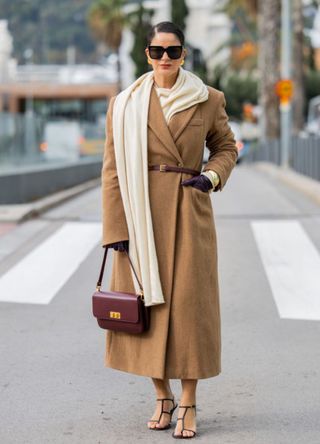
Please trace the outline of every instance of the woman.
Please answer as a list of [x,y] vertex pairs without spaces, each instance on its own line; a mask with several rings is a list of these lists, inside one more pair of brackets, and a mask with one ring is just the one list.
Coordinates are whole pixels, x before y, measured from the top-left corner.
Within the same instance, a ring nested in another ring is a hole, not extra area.
[[[181,379],[182,389],[177,423],[173,434],[174,438],[193,438],[196,434],[196,380],[216,376],[221,372],[220,318],[216,234],[210,196],[211,191],[222,190],[236,162],[237,150],[233,134],[228,124],[223,93],[206,85],[195,75],[182,68],[186,54],[183,32],[171,22],[161,22],[153,27],[148,36],[148,44],[145,53],[152,70],[142,76],[120,94],[111,98],[107,115],[107,133],[102,171],[103,244],[115,248],[110,290],[136,292],[137,287],[128,259],[123,251],[126,249],[139,270],[147,306],[151,306],[151,324],[149,330],[139,335],[111,331],[107,331],[105,365],[112,368],[153,378],[157,401],[155,411],[148,424],[151,430],[164,430],[170,427],[172,415],[177,405],[170,387],[169,379]],[[210,151],[209,159],[201,172],[205,142]]]

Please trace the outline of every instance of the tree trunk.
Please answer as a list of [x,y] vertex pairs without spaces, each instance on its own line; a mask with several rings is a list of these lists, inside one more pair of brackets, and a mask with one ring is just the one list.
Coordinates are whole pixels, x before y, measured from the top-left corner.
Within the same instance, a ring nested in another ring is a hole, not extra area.
[[259,100],[262,111],[261,120],[261,140],[279,139],[280,134],[280,125],[279,102],[275,92],[275,84],[280,78],[280,69],[279,56],[280,50],[279,46],[280,38],[280,0],[259,0],[258,5],[258,18],[259,46],[258,63],[260,75],[259,96]]
[[294,92],[292,114],[293,131],[296,135],[304,127],[304,109],[305,103],[304,80],[304,71],[303,48],[303,25],[302,2],[301,0],[292,0],[292,11],[293,33],[293,55],[292,72],[294,84]]

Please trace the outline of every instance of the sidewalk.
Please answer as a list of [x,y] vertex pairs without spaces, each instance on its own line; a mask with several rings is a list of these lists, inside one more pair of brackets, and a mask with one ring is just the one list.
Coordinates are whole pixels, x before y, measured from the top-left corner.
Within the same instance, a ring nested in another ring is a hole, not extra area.
[[91,189],[99,186],[101,182],[101,177],[89,180],[81,184],[53,194],[29,203],[22,204],[0,205],[0,223],[5,222],[12,222],[19,223],[30,218],[35,217],[49,209],[59,205],[59,204],[80,194]]
[[271,177],[279,180],[289,186],[304,194],[315,202],[320,206],[320,182],[309,177],[301,174],[291,169],[285,169],[278,166],[274,164],[267,162],[257,162],[253,164],[255,168],[259,171],[265,172]]

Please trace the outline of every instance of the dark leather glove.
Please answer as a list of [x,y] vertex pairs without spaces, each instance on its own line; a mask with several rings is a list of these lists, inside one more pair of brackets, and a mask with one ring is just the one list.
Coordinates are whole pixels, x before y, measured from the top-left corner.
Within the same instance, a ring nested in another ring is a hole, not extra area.
[[106,244],[105,246],[107,246],[114,249],[114,250],[122,252],[126,250],[128,253],[129,251],[129,241],[127,240],[123,240],[125,241],[121,241],[110,244]]
[[190,185],[204,192],[208,192],[212,187],[212,183],[208,177],[202,174],[198,175],[191,178],[181,182],[181,185],[188,186]]

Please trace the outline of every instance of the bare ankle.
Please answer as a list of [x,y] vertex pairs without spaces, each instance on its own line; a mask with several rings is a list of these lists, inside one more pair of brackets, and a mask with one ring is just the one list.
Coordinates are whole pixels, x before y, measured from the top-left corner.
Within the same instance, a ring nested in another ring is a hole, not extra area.
[[170,385],[169,380],[153,379],[153,382],[155,387],[157,398],[172,398],[173,396],[173,394]]
[[156,392],[157,398],[165,398],[172,399],[174,395],[173,394],[171,390],[170,389],[168,390],[157,390]]
[[193,398],[181,398],[180,403],[181,406],[187,406],[196,405],[196,400]]

